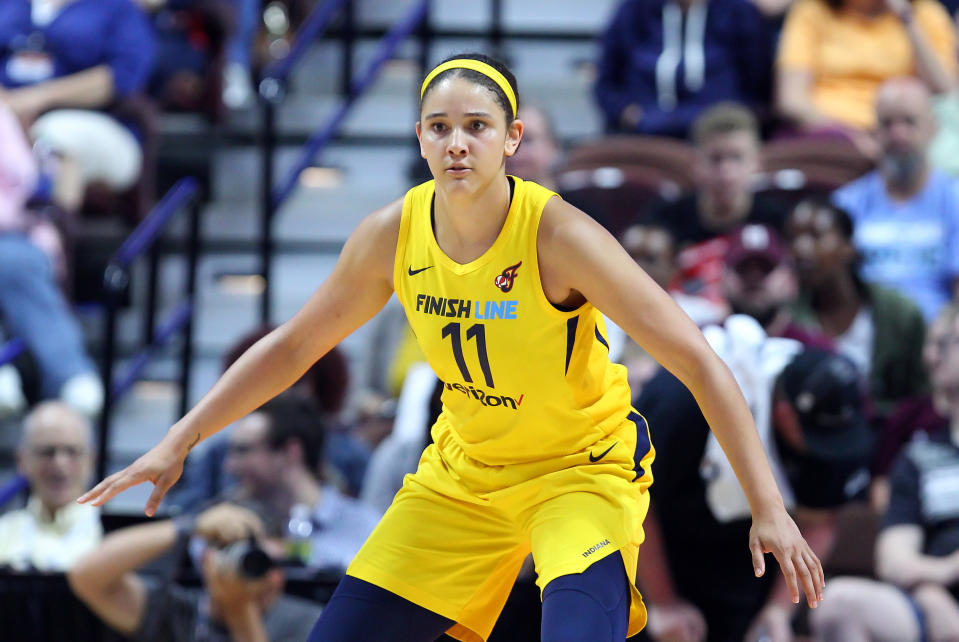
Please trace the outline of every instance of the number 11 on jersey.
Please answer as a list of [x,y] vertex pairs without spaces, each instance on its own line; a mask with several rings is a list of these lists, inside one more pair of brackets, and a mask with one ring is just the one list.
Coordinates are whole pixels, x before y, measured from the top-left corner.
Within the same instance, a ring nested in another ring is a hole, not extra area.
[[[491,388],[495,387],[488,358],[486,343],[485,328],[484,324],[478,323],[469,327],[466,332],[466,340],[475,340],[478,357],[484,376],[486,384]],[[454,358],[466,383],[474,383],[466,364],[463,352],[461,334],[461,322],[451,322],[442,328],[442,338],[450,337]]]

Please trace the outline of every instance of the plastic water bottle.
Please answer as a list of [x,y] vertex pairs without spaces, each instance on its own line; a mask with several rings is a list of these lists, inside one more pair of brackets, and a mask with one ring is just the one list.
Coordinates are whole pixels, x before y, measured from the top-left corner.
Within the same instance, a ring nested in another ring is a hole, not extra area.
[[312,541],[311,537],[314,529],[310,507],[304,504],[296,504],[291,508],[287,531],[287,553],[289,557],[297,560],[305,565],[310,562],[312,554]]

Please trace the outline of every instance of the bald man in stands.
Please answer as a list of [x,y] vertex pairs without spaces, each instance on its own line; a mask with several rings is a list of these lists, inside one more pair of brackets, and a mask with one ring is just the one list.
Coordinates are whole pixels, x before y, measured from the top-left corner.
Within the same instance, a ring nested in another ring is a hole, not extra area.
[[21,571],[34,570],[55,572],[67,570],[77,559],[97,546],[103,535],[98,509],[74,502],[89,483],[94,461],[92,431],[89,420],[58,400],[38,404],[25,418],[23,432],[17,454],[19,473],[29,480],[30,494],[26,507],[6,513],[0,519],[0,566],[8,566]]
[[876,135],[881,151],[877,169],[837,190],[832,199],[851,214],[855,223],[854,242],[863,257],[862,274],[865,279],[897,290],[915,301],[929,322],[959,290],[959,183],[953,178],[933,168],[928,159],[928,150],[936,129],[929,89],[914,76],[888,80],[880,87],[876,104],[877,126]]

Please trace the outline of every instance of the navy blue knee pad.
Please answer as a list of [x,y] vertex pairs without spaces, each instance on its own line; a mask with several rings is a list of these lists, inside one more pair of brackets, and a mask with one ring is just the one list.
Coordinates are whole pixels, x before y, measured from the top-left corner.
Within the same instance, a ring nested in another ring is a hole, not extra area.
[[432,642],[445,632],[454,622],[380,587],[347,575],[340,582],[330,600],[324,608],[309,637],[307,642]]
[[544,590],[541,642],[622,642],[626,639],[630,598],[630,590],[621,554],[617,552],[595,563],[582,573],[562,576],[550,582]]

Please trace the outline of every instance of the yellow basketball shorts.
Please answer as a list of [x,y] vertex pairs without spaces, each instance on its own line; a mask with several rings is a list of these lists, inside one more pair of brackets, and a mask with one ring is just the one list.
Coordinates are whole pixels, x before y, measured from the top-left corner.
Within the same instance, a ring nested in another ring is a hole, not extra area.
[[501,611],[526,555],[532,552],[540,592],[556,577],[579,573],[609,555],[620,550],[632,588],[628,634],[633,635],[645,625],[647,612],[634,582],[638,550],[644,536],[642,525],[649,504],[648,489],[652,481],[651,466],[654,454],[645,420],[634,411],[610,434],[586,449],[560,458],[505,466],[488,466],[467,457],[449,435],[433,433],[435,442],[425,450],[415,474],[407,475],[390,508],[348,568],[347,574],[374,584],[456,622],[447,634],[464,642],[486,641]]

